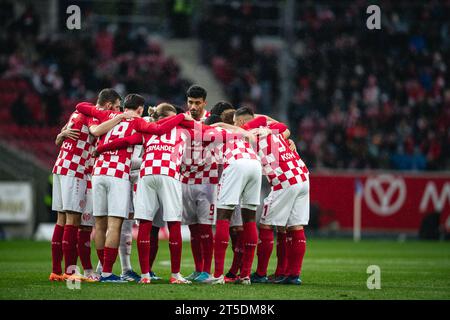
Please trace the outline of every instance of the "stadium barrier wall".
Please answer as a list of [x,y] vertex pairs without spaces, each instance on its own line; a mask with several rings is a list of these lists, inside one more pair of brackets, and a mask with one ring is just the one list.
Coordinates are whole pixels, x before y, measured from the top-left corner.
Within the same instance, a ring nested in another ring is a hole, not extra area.
[[0,181],[0,219],[1,233],[0,238],[18,237],[19,238],[23,237],[27,238],[32,234],[34,220],[33,187],[31,182],[4,181]]
[[[439,214],[439,221],[440,229],[450,233],[450,172],[426,173],[412,173],[388,171],[351,172],[345,171],[320,171],[310,173],[310,191],[312,214],[315,209],[318,219],[318,229],[333,225],[336,231],[351,231],[354,226],[354,203],[359,191],[362,200],[360,208],[361,216],[361,232],[394,232],[417,233],[426,217],[431,214]],[[362,188],[357,188],[359,182]]]
[[44,221],[48,221],[51,214],[44,201],[44,197],[48,191],[48,169],[40,166],[38,161],[33,157],[20,150],[12,148],[4,143],[0,137],[0,181],[3,183],[17,182],[30,184],[32,189],[32,195],[27,197],[31,204],[31,214],[26,223],[0,222],[0,239],[31,239],[40,222]]

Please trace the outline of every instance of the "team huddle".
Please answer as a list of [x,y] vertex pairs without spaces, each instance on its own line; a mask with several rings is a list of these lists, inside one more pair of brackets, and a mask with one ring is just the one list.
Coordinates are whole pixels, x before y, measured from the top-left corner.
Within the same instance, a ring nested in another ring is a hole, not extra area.
[[[211,284],[238,283],[244,284],[259,283],[301,284],[300,274],[306,247],[304,227],[309,222],[309,172],[296,150],[286,125],[267,116],[255,114],[249,107],[235,109],[229,102],[218,102],[207,112],[206,89],[194,84],[186,92],[187,112],[182,111],[167,102],[148,108],[149,117],[142,117],[146,100],[138,94],[128,94],[123,101],[123,113],[120,109],[122,98],[114,89],[102,89],[95,104],[80,102],[55,140],[60,149],[53,171],[53,199],[52,208],[58,215],[52,238],[52,271],[50,281],[73,281],[123,283],[132,281],[147,284],[161,279],[152,270],[158,249],[159,228],[168,227],[171,270],[170,284],[207,283]],[[189,226],[190,240],[195,270],[186,278],[180,273],[182,250],[181,224]],[[138,223],[137,248],[141,274],[136,273],[131,266],[132,231],[134,223]],[[256,222],[263,174],[272,188],[270,194],[265,198],[258,226]],[[273,249],[275,230],[277,265],[275,272],[268,277],[268,266]],[[95,227],[94,241],[99,262],[94,270],[91,260],[91,234]],[[233,259],[230,269],[225,274],[225,259],[230,237],[232,243]],[[119,277],[111,272],[118,255],[122,271]],[[79,256],[84,273],[78,272],[75,268]],[[251,272],[256,250],[257,256],[257,271]]]

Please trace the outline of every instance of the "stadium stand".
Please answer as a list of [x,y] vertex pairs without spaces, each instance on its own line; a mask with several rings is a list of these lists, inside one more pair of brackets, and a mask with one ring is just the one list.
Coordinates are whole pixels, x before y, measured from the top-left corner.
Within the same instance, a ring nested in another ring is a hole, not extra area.
[[262,113],[268,114],[272,113],[279,91],[278,51],[274,45],[270,44],[259,47],[255,46],[256,33],[268,35],[273,33],[273,25],[277,26],[279,6],[275,1],[269,1],[263,5],[246,3],[239,6],[228,3],[217,3],[213,1],[208,7],[197,26],[197,33],[201,43],[200,58],[203,63],[211,66],[214,74],[223,84],[230,101],[234,106],[246,105]]
[[[40,20],[39,14],[29,5],[22,14],[14,15],[14,11],[5,0],[2,4],[4,12],[9,12],[2,21],[3,27],[0,32],[0,98],[2,105],[0,112],[0,139],[10,145],[33,154],[45,167],[50,169],[54,163],[58,150],[54,143],[55,136],[73,111],[75,103],[83,99],[94,101],[98,91],[105,87],[113,87],[123,95],[131,91],[142,93],[150,104],[155,104],[164,101],[170,101],[175,104],[184,104],[184,93],[191,83],[180,77],[179,65],[173,58],[165,56],[159,43],[151,38],[145,29],[131,30],[129,26],[124,24],[100,25],[93,33],[71,34],[47,34],[39,32]],[[33,32],[28,32],[32,25]]]
[[[383,10],[382,31],[369,32],[365,24],[367,3],[363,1],[322,1],[317,4],[310,3],[298,4],[295,23],[296,41],[293,47],[297,66],[294,85],[295,89],[289,109],[290,125],[300,153],[311,168],[426,170],[441,170],[450,168],[450,130],[450,98],[448,64],[450,60],[449,25],[450,8],[445,2],[413,3],[409,1],[379,1]],[[201,55],[204,63],[210,64],[217,77],[222,81],[233,105],[249,105],[257,111],[270,114],[277,106],[279,75],[276,68],[278,54],[272,47],[256,50],[254,22],[262,8],[257,5],[248,3],[239,6],[219,3],[209,7],[210,11],[199,23],[198,34],[203,43]],[[281,14],[273,6],[272,20]],[[211,29],[219,32],[204,32]]]

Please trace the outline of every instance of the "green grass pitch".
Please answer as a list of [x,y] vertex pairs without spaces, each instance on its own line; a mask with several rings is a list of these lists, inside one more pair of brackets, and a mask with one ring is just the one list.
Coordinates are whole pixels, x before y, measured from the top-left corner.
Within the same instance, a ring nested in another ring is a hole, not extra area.
[[[348,240],[329,240],[309,238],[307,245],[307,251],[304,261],[302,273],[303,284],[298,286],[263,284],[254,284],[250,286],[231,284],[210,286],[202,284],[184,285],[168,285],[170,259],[167,241],[161,241],[153,270],[165,280],[147,285],[140,285],[135,283],[121,284],[82,283],[80,290],[69,290],[64,282],[52,283],[47,280],[51,268],[50,242],[15,241],[0,241],[0,299],[186,299],[190,300],[209,299],[257,299],[424,299],[450,299],[450,243],[438,242],[403,242],[364,240],[358,244]],[[368,290],[367,285],[368,274],[367,267],[371,265],[378,265],[381,271],[381,289]],[[193,262],[189,245],[185,242],[183,248],[182,274],[187,275],[193,270]],[[131,254],[134,268],[139,271],[136,246]],[[268,271],[274,271],[276,257],[275,247]],[[229,249],[226,261],[226,269],[231,264],[231,253]],[[120,273],[120,264],[118,260],[115,265],[115,272]],[[98,262],[94,251],[92,251],[93,263]]]

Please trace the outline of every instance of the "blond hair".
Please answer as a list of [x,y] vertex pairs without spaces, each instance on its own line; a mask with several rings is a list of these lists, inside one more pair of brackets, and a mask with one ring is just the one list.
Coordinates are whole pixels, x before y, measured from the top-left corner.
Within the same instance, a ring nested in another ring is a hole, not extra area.
[[175,107],[168,103],[164,102],[159,104],[155,107],[150,107],[148,108],[148,112],[149,116],[156,120],[157,120],[168,117],[170,112],[177,113],[177,111]]

